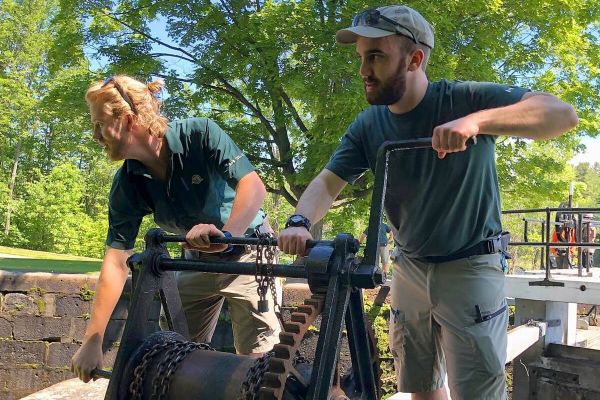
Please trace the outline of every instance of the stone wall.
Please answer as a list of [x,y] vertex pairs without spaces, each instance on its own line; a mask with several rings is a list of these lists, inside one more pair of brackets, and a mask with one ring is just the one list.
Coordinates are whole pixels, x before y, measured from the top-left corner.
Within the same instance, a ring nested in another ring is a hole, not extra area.
[[[90,315],[92,301],[97,282],[97,276],[73,274],[25,273],[0,271],[0,400],[8,400],[17,399],[63,380],[73,378],[69,367],[71,358],[80,346]],[[105,354],[104,362],[106,367],[111,367],[114,361],[119,340],[126,318],[130,286],[129,282],[124,294],[116,308],[106,333],[104,346]]]

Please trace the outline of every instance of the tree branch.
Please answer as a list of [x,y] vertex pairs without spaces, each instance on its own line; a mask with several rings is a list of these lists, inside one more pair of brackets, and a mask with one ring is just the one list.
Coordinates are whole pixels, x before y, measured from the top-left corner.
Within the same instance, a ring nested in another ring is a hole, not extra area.
[[280,195],[286,199],[286,201],[294,207],[297,205],[297,199],[291,194],[283,187],[281,189],[277,189],[272,187],[266,183],[265,184],[266,190],[271,193],[277,194]]
[[149,53],[150,56],[155,57],[172,57],[180,59],[186,61],[190,62],[195,63],[195,61],[189,58],[179,55],[167,53]]
[[151,74],[153,75],[164,79],[174,79],[181,82],[192,83],[197,83],[192,79],[186,78],[182,78],[178,76],[174,76],[168,75],[158,72],[155,72]]
[[246,155],[247,157],[250,161],[255,162],[261,162],[277,168],[282,168],[286,165],[285,164],[277,160],[266,158],[254,156],[247,154]]
[[292,114],[292,116],[296,124],[302,132],[306,134],[308,131],[307,127],[306,127],[293,104],[287,93],[282,89],[281,90],[281,96],[288,108]]
[[116,17],[110,13],[102,12],[102,14],[119,23],[126,27],[132,31],[139,34],[148,39],[156,43],[168,48],[182,53],[186,55],[192,59],[194,63],[198,63],[198,59],[192,54],[187,51],[186,50],[176,46],[170,45],[136,28]]
[[235,17],[235,15],[234,13],[228,6],[225,2],[226,1],[221,0],[220,2],[223,7],[230,18],[235,25],[238,25],[238,23]]

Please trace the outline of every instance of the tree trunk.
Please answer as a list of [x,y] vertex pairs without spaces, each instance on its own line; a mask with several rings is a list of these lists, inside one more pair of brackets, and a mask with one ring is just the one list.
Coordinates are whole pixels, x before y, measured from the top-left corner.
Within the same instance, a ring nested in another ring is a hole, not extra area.
[[13,166],[10,185],[9,188],[9,195],[7,205],[5,223],[4,235],[8,236],[10,229],[12,210],[12,206],[17,173],[19,161],[21,150],[21,142],[18,142],[15,148],[15,153]]

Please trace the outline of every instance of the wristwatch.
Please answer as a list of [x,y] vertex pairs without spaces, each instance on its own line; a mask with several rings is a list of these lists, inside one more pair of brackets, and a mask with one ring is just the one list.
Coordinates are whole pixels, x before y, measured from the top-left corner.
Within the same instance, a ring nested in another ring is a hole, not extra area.
[[292,227],[304,227],[308,230],[310,230],[311,224],[309,220],[305,217],[302,215],[296,214],[289,217],[285,225],[285,228]]
[[[220,253],[223,255],[228,255],[232,253],[234,249],[234,247],[232,244],[228,244],[228,247]],[[232,238],[232,234],[228,231],[222,231],[223,234],[225,239],[230,239]]]

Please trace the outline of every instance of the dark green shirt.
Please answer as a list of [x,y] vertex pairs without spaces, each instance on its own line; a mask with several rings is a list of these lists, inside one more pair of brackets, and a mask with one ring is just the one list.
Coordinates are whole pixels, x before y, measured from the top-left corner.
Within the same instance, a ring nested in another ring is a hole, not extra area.
[[[154,221],[163,229],[171,233],[184,234],[195,225],[201,223],[213,224],[220,230],[230,216],[237,184],[243,177],[254,170],[250,162],[232,140],[214,121],[204,118],[192,118],[170,122],[165,136],[170,152],[170,162],[167,173],[167,181],[154,179],[144,165],[135,160],[126,160],[114,177],[109,200],[109,226],[106,243],[108,246],[119,249],[129,249],[133,248],[143,216],[153,213]],[[263,222],[264,214],[261,210],[248,228],[247,234],[252,233],[255,226]]]
[[[384,246],[388,244],[388,234],[391,232],[391,228],[386,224],[385,223],[381,223],[379,227],[378,238],[378,242],[379,246]],[[363,234],[366,235],[368,234],[368,227],[364,230]]]
[[[495,136],[482,133],[477,138],[477,145],[469,145],[467,151],[448,154],[441,161],[433,149],[418,149],[392,152],[389,157],[387,187],[384,205],[398,245],[401,251],[409,257],[442,256],[464,250],[483,240],[501,232],[500,201],[495,159]],[[423,99],[414,109],[404,114],[394,114],[385,106],[372,106],[360,114],[349,127],[338,148],[331,158],[326,168],[351,184],[368,169],[375,170],[377,150],[383,142],[431,136],[435,127],[477,111],[513,104],[521,99],[526,90],[519,88],[490,83],[441,81],[430,83]]]

